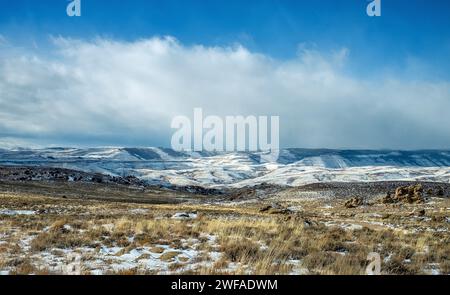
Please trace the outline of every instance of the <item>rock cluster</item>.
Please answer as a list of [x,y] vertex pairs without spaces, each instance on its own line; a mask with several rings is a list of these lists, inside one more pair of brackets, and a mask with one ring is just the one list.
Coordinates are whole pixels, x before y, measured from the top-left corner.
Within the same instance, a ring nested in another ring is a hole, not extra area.
[[424,203],[425,199],[423,196],[423,188],[421,184],[415,185],[398,187],[393,195],[388,193],[381,201],[385,204],[397,203],[402,202],[400,203],[417,204]]
[[44,167],[0,167],[0,180],[5,181],[59,181],[78,182],[91,183],[118,184],[132,186],[139,186],[144,187],[148,185],[145,182],[134,176],[125,176],[123,177],[113,176],[97,173],[91,173],[67,169],[62,168]]

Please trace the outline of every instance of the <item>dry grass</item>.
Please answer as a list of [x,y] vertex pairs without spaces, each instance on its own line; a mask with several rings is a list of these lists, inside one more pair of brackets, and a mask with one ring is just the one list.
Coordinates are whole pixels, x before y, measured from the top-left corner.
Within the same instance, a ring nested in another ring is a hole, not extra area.
[[[108,264],[115,264],[114,260],[105,260],[104,273],[121,275],[150,274],[165,272],[189,274],[284,274],[293,273],[326,274],[364,274],[368,263],[366,254],[376,251],[383,257],[382,272],[386,274],[426,274],[432,265],[445,275],[450,273],[450,244],[448,216],[449,199],[436,200],[433,206],[428,205],[426,216],[419,218],[410,214],[417,206],[413,205],[402,206],[373,205],[362,208],[346,209],[339,205],[324,208],[322,201],[286,200],[286,206],[297,206],[304,209],[291,215],[259,213],[259,205],[246,204],[237,206],[233,204],[211,205],[152,205],[123,203],[111,203],[89,200],[56,199],[45,196],[0,193],[0,208],[19,210],[32,210],[41,213],[27,216],[2,216],[0,223],[0,270],[6,270],[11,274],[47,274],[60,272],[43,259],[43,252],[65,260],[67,251],[79,251],[84,263],[96,261],[101,249],[105,247],[116,247],[120,249],[114,256],[119,257],[126,255],[137,249],[148,248],[148,253],[136,257],[136,261],[149,259],[156,254],[162,262],[167,263],[167,269],[159,271],[135,266],[125,269],[108,268]],[[194,219],[179,220],[171,218],[175,212],[198,211],[198,217]],[[184,250],[197,251],[193,258],[183,254]],[[134,214],[132,209],[144,209],[146,213]],[[87,267],[82,273],[91,273]],[[212,253],[219,253],[213,257]]]

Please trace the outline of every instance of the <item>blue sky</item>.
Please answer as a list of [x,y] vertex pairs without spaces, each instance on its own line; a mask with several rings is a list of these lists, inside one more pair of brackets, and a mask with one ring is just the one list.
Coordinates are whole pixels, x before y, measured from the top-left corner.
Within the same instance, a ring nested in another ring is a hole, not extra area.
[[[352,53],[353,70],[363,75],[382,70],[389,66],[398,70],[405,66],[408,58],[426,61],[430,78],[449,78],[450,58],[450,2],[446,0],[382,0],[382,18],[369,18],[366,14],[365,8],[369,1],[365,0],[327,0],[311,1],[289,0],[167,0],[163,1],[141,0],[82,0],[82,18],[67,18],[65,11],[68,0],[1,0],[0,19],[0,32],[4,35],[25,44],[32,38],[37,42],[44,42],[49,35],[88,38],[99,36],[111,37],[129,41],[156,35],[172,35],[185,44],[226,45],[238,42],[252,50],[280,58],[290,58],[296,54],[298,46],[303,43],[307,46],[316,46],[324,50],[337,48],[344,46],[350,49]],[[362,70],[360,64],[368,65]]]
[[[379,148],[450,148],[450,123],[444,120],[441,112],[450,106],[450,0],[382,0],[382,17],[368,17],[366,13],[367,0],[324,0],[318,1],[282,0],[208,0],[158,1],[82,0],[82,16],[69,18],[66,14],[67,0],[0,0],[0,90],[0,116],[0,137],[11,139],[25,139],[47,144],[140,145],[167,145],[170,140],[170,117],[175,105],[184,105],[176,111],[186,113],[199,106],[219,115],[275,112],[281,116],[281,146]],[[148,112],[143,111],[139,123],[112,105],[120,105],[120,98],[135,106],[149,106]],[[40,117],[31,116],[48,105],[59,106]],[[84,121],[85,129],[72,127],[66,118]],[[147,115],[159,119],[150,128],[142,122]],[[128,81],[127,91],[118,88],[112,81]],[[237,102],[230,106],[216,107],[229,98]],[[72,93],[78,93],[78,105],[70,105]],[[60,81],[69,88],[66,92],[51,81]],[[97,93],[95,110],[91,98],[87,93]],[[359,113],[358,118],[351,120],[347,112]],[[161,87],[166,80],[172,83],[172,87]],[[133,76],[139,67],[144,65],[138,77]],[[109,113],[99,113],[98,108],[109,109]],[[149,93],[148,98],[141,98],[142,91]],[[71,114],[66,113],[66,107],[75,109]],[[162,105],[156,114],[154,104]],[[292,109],[303,111],[302,117]],[[64,132],[54,126],[65,126]],[[206,79],[210,88],[204,89]],[[111,112],[116,120],[108,118]],[[183,58],[196,62],[187,63]],[[395,117],[394,124],[387,124]],[[76,110],[82,115],[75,117]],[[113,98],[119,92],[121,97]]]

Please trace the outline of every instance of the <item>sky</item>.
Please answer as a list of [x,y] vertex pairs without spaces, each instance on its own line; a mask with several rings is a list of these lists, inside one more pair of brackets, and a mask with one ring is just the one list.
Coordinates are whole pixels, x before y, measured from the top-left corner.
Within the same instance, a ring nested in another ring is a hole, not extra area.
[[0,145],[115,146],[169,146],[174,130],[170,128],[172,117],[179,115],[191,116],[195,107],[203,108],[205,115],[230,116],[238,115],[249,116],[276,115],[280,117],[280,146],[285,147],[391,149],[450,149],[450,0],[381,0],[382,16],[370,18],[366,13],[367,0],[332,0],[328,1],[274,0],[173,0],[157,1],[81,0],[81,17],[69,17],[66,13],[67,0],[0,0]]

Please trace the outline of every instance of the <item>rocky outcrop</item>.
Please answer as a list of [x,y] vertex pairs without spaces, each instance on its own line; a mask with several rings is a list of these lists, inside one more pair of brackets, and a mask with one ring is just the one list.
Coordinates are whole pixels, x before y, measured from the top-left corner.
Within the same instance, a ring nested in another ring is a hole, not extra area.
[[360,206],[363,205],[363,199],[360,197],[353,197],[345,202],[344,205],[347,208],[355,208]]
[[421,184],[416,184],[418,185],[404,186],[398,187],[393,195],[389,193],[380,201],[385,204],[399,203],[416,204],[420,204],[425,202],[425,199],[423,195],[425,193]]
[[275,214],[289,214],[293,213],[291,210],[279,204],[275,203],[274,204],[261,207],[259,211],[260,213]]
[[110,184],[119,184],[129,186],[143,187],[147,186],[146,182],[134,176],[128,176],[122,177],[109,175],[98,173],[91,173],[85,172],[62,168],[48,167],[24,167],[6,166],[4,167],[0,167],[0,181],[43,181],[76,182]]

